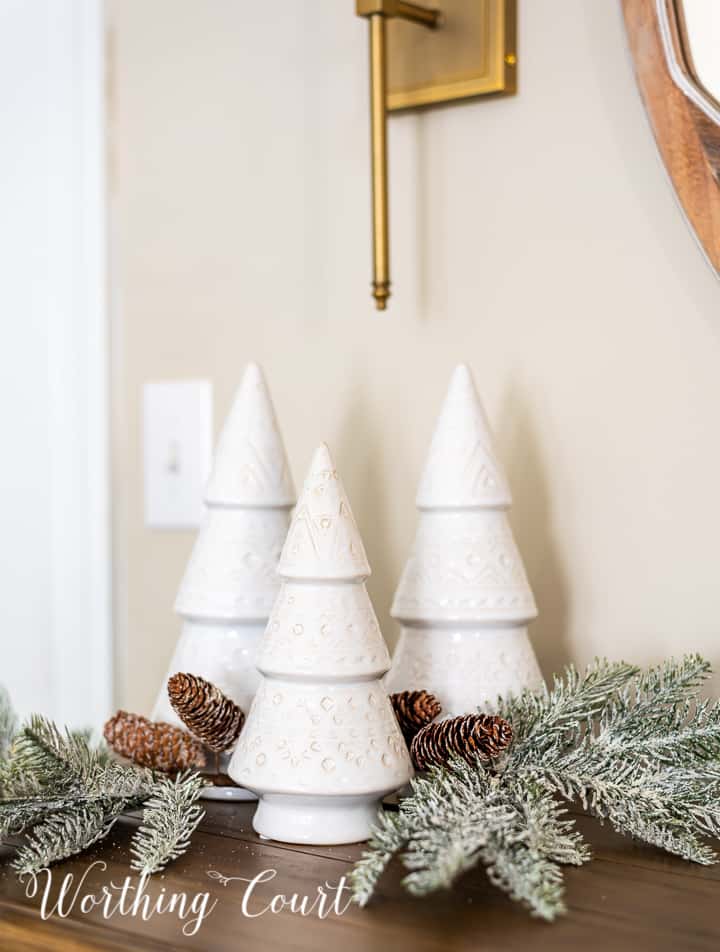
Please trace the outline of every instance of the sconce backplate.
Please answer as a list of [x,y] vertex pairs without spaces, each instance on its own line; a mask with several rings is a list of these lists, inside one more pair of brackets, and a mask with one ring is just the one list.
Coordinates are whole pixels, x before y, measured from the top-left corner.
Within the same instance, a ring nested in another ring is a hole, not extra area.
[[423,29],[399,18],[389,18],[387,25],[388,57],[388,86],[387,107],[392,111],[414,108],[490,94],[513,94],[516,90],[517,59],[516,40],[516,0],[424,0],[429,5],[443,13],[443,25],[434,30]]

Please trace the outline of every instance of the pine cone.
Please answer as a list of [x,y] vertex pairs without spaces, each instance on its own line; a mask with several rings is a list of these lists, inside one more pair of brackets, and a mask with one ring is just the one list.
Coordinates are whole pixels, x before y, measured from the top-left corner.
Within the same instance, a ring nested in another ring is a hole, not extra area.
[[140,766],[171,772],[177,772],[193,767],[205,767],[206,760],[202,745],[185,731],[163,722],[153,722],[141,716],[120,710],[106,722],[103,732],[105,739],[117,754],[132,760]]
[[168,679],[168,693],[172,707],[192,734],[215,753],[226,751],[235,743],[244,723],[244,715],[240,707],[236,704],[214,685],[201,677],[185,673],[177,673]]
[[435,696],[424,690],[418,691],[404,691],[390,695],[390,700],[400,728],[408,746],[419,731],[441,713],[442,709]]
[[416,769],[422,771],[431,766],[447,766],[453,756],[460,756],[472,765],[478,757],[489,760],[498,756],[512,741],[512,729],[510,724],[501,717],[482,714],[467,714],[425,726],[414,738],[411,745],[411,757]]

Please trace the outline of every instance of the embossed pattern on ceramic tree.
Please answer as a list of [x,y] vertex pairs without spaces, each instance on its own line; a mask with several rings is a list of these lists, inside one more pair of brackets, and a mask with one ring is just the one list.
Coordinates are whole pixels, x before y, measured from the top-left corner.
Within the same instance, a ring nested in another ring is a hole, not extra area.
[[527,632],[527,623],[537,615],[534,598],[506,514],[512,503],[508,482],[493,447],[490,429],[469,368],[462,364],[455,370],[434,434],[417,497],[420,519],[414,545],[395,596],[391,614],[402,622],[402,631],[386,683],[388,691],[427,689],[437,696],[446,718],[474,711],[479,707],[491,711],[498,696],[511,694],[540,685],[541,676]]
[[167,678],[179,672],[190,672],[209,681],[246,711],[259,682],[254,655],[279,587],[276,567],[287,531],[295,495],[285,452],[269,392],[260,366],[248,364],[220,438],[204,500],[208,509],[205,523],[199,532],[174,606],[184,620],[183,630],[153,710],[153,719],[183,726],[168,699]]
[[366,840],[381,797],[405,784],[412,772],[409,755],[381,679],[391,663],[364,581],[371,572],[345,491],[325,444],[316,451],[289,531],[278,569],[283,582],[258,652],[258,667],[263,677],[229,767],[234,781],[259,793],[261,800],[253,823],[261,835],[290,842],[337,843]]

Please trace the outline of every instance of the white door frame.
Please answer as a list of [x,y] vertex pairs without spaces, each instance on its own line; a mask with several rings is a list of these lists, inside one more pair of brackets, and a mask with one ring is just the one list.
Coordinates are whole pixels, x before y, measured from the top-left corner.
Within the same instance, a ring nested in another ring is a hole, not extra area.
[[[45,141],[37,141],[37,160],[27,172],[15,168],[15,187],[40,196],[32,225],[37,242],[4,237],[12,266],[29,271],[34,287],[26,302],[10,278],[6,298],[0,281],[0,301],[15,312],[7,320],[6,338],[22,333],[20,321],[33,321],[48,346],[27,369],[28,380],[47,371],[37,400],[47,399],[47,457],[49,476],[47,551],[38,560],[38,590],[47,601],[47,632],[16,630],[14,642],[0,640],[0,663],[3,651],[45,651],[42,676],[35,691],[26,674],[16,686],[24,703],[70,726],[101,726],[112,706],[112,632],[110,551],[108,311],[106,285],[105,77],[104,0],[2,0],[8,5],[0,9],[0,56],[11,51],[4,44],[21,44],[28,48],[12,51],[12,79],[27,89],[25,70],[36,71],[35,86],[24,104],[46,135]],[[36,132],[29,132],[19,109],[6,122],[0,117],[2,149],[34,150]],[[21,558],[31,559],[26,546]]]
[[59,308],[50,341],[52,409],[53,520],[52,551],[54,601],[52,614],[56,707],[60,719],[74,725],[101,725],[112,705],[112,664],[110,568],[109,453],[109,381],[106,243],[104,0],[52,0],[49,4],[49,45],[56,98],[51,109],[51,151],[58,159],[49,187],[51,207],[50,232],[53,261],[50,289]]

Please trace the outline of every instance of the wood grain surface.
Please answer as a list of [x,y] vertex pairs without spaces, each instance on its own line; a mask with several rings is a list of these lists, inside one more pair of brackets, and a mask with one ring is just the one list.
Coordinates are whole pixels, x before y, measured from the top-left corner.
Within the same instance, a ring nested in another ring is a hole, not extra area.
[[[155,949],[222,950],[296,950],[424,952],[455,950],[603,950],[684,950],[717,950],[720,945],[720,867],[698,867],[622,838],[584,816],[577,821],[595,850],[595,860],[583,868],[566,870],[568,915],[552,925],[536,920],[489,885],[481,868],[468,873],[453,891],[417,901],[402,892],[400,866],[391,866],[376,897],[365,910],[352,906],[341,916],[303,916],[287,911],[252,917],[277,894],[315,895],[318,886],[339,881],[363,847],[295,847],[261,840],[251,831],[252,804],[233,805],[212,803],[188,854],[150,882],[149,895],[208,892],[217,904],[195,936],[183,937],[179,918],[171,913],[148,919],[116,915],[106,921],[98,910],[85,915],[75,907],[68,918],[40,919],[39,898],[27,899],[23,885],[6,865],[12,850],[0,850],[0,949],[15,952],[75,952],[81,950]],[[80,877],[93,861],[102,860],[108,868],[94,867],[83,885],[83,892],[100,892],[104,884],[121,882],[128,873],[128,844],[134,821],[122,820],[103,845],[78,859],[54,868],[55,885],[70,871]],[[226,876],[251,878],[266,870],[276,870],[276,879],[261,886],[243,911],[244,882],[224,884],[207,876],[212,869]]]
[[[629,43],[639,87],[660,153],[686,215],[710,262],[716,271],[720,273],[720,127],[709,119],[673,81],[662,45],[655,0],[621,0]],[[702,97],[711,98],[697,83],[684,39],[680,0],[662,0],[666,5],[673,43],[679,66],[688,80],[694,84]]]

